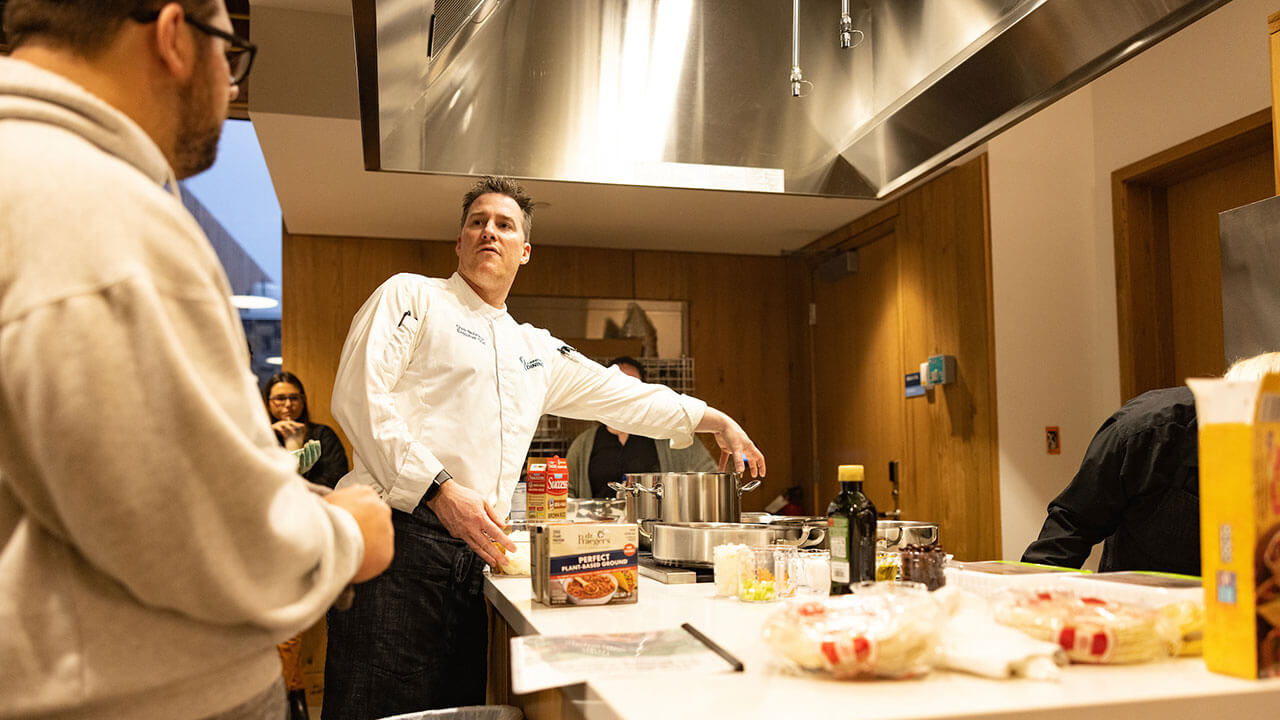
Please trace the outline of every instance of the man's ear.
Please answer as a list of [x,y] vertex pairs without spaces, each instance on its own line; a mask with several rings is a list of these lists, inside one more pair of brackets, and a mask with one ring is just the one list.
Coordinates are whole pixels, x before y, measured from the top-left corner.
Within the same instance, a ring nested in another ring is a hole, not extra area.
[[193,35],[185,26],[185,15],[181,6],[175,2],[169,2],[162,7],[158,18],[154,25],[153,36],[159,60],[170,73],[179,79],[186,80],[193,73],[198,52]]
[[521,265],[527,264],[529,262],[531,255],[531,244],[526,241],[523,245],[522,254],[520,262]]
[[462,235],[460,232],[456,239],[455,246],[455,255],[461,257],[462,245]]

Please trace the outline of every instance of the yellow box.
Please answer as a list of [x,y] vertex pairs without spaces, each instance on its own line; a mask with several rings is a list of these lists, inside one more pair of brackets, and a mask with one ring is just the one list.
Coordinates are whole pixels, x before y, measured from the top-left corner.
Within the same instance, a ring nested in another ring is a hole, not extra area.
[[1199,437],[1201,550],[1205,603],[1204,660],[1211,671],[1247,678],[1280,676],[1280,550],[1280,375],[1269,375],[1258,381],[1187,380],[1196,396]]

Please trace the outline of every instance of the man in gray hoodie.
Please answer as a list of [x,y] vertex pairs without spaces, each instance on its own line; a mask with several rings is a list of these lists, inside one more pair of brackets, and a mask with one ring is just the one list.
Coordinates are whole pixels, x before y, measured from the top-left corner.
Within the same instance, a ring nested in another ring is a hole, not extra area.
[[222,0],[8,0],[4,21],[13,56],[0,62],[0,344],[0,718],[284,718],[286,711],[275,644],[317,621],[347,584],[372,578],[388,565],[392,549],[389,509],[366,487],[319,497],[296,474],[296,459],[277,446],[247,364],[246,343],[224,274],[204,234],[179,201],[176,181],[211,165],[227,107],[251,61],[253,46],[234,35]]

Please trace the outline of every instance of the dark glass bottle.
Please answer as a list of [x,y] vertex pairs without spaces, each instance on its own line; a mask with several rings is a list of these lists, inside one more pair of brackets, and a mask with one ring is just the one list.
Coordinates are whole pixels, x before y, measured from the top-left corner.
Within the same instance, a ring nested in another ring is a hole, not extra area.
[[864,473],[861,465],[842,465],[837,469],[841,490],[828,508],[828,530],[830,541],[831,595],[848,594],[851,586],[863,581],[874,581],[876,569],[876,511],[871,501],[862,491]]

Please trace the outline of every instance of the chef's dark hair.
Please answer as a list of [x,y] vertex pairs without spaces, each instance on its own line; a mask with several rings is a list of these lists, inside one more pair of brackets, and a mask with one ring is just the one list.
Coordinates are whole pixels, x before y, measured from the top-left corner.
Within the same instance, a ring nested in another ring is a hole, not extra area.
[[6,40],[13,50],[36,38],[73,51],[85,57],[93,58],[109,44],[132,12],[159,10],[171,2],[181,6],[185,14],[198,20],[206,20],[216,13],[216,0],[74,0],[8,0],[5,9],[3,23]]
[[465,227],[470,208],[474,201],[482,195],[493,193],[504,195],[515,201],[523,213],[523,227],[526,243],[531,236],[532,222],[533,201],[525,192],[521,185],[511,178],[503,176],[484,176],[476,183],[464,197],[462,204],[462,212],[460,227]]
[[647,382],[646,375],[646,371],[643,365],[636,359],[630,356],[619,356],[610,361],[609,366],[625,364],[636,368],[639,373],[639,379],[643,382]]
[[270,409],[270,394],[273,387],[282,382],[290,383],[297,387],[301,396],[302,408],[298,421],[310,426],[309,411],[305,388],[296,375],[287,371],[280,371],[271,376],[263,388],[262,394],[264,402],[267,406],[269,416],[274,422],[275,418]]

